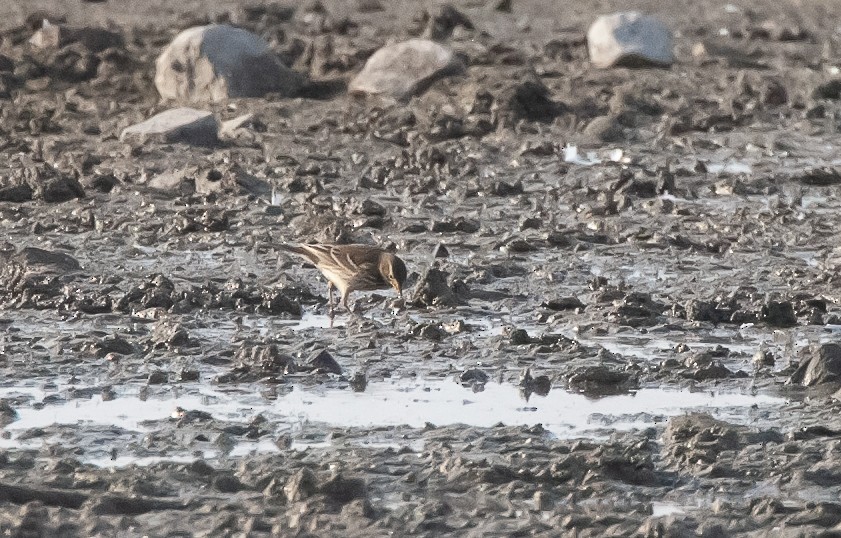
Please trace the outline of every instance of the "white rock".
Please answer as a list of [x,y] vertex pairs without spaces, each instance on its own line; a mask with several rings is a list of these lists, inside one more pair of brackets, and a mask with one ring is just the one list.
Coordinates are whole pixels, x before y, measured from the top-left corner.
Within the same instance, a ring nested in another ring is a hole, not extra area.
[[62,27],[58,25],[54,25],[45,19],[42,28],[35,32],[28,42],[35,48],[58,48],[62,43]]
[[599,17],[590,27],[587,33],[588,48],[591,61],[596,67],[604,68],[621,65],[632,66],[642,66],[646,65],[663,66],[671,65],[674,59],[671,33],[664,23],[654,17],[634,12],[621,12]]
[[254,114],[248,113],[226,121],[221,122],[218,135],[223,139],[229,139],[244,138],[255,139],[255,133],[249,128],[252,124],[254,120]]
[[142,122],[126,128],[121,132],[120,141],[134,143],[144,143],[148,141],[164,143],[183,142],[198,145],[208,145],[214,143],[217,139],[218,126],[212,112],[183,107],[168,110],[160,113]]
[[190,28],[180,33],[160,55],[156,63],[155,85],[162,97],[190,102],[216,102],[235,97],[260,97],[272,91],[288,97],[298,91],[303,83],[303,77],[283,64],[262,38],[245,30],[225,25],[210,25]]
[[223,121],[221,124],[221,131],[226,132],[233,132],[239,129],[246,128],[254,119],[254,114],[250,113],[246,113],[230,120]]
[[421,39],[412,39],[407,41],[383,47],[377,51],[369,58],[361,72],[356,75],[349,85],[350,92],[357,93],[385,95],[398,99],[405,99],[423,91],[432,81],[443,76],[457,74],[463,71],[464,66],[451,49],[433,41]]
[[146,184],[149,188],[166,191],[173,191],[180,188],[185,180],[185,172],[180,170],[172,170],[161,173],[155,176],[146,182]]

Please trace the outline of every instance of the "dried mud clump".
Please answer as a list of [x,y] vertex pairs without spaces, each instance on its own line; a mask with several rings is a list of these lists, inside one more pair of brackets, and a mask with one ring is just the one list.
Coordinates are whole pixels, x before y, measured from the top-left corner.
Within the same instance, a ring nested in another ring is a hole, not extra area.
[[295,361],[292,356],[282,353],[277,344],[259,345],[248,345],[244,344],[237,350],[234,360],[236,364],[229,372],[217,378],[217,382],[226,382],[269,381],[280,382],[286,374],[293,373],[297,370]]
[[[584,2],[579,9],[554,10],[532,0],[416,4],[379,0],[181,4],[85,2],[0,2],[0,445],[0,536],[220,535],[277,536],[383,535],[765,536],[776,529],[808,537],[838,530],[841,375],[836,326],[841,324],[841,255],[836,224],[841,188],[836,142],[841,101],[836,20],[827,0],[792,4],[749,0],[719,8],[681,0],[645,13],[658,21],[659,55],[646,57],[634,45],[602,64],[587,32],[604,6]],[[409,268],[402,301],[392,291],[355,294],[357,311],[330,313],[323,274],[279,248],[289,242],[362,243],[395,251]]]

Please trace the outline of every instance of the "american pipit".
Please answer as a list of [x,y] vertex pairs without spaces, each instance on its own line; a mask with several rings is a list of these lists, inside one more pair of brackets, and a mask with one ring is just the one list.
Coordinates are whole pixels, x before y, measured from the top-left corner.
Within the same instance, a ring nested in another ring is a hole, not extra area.
[[347,301],[351,291],[365,291],[394,288],[402,298],[402,290],[407,277],[407,271],[404,262],[392,253],[377,247],[359,244],[340,245],[318,244],[309,244],[291,245],[285,244],[280,247],[305,258],[316,266],[328,281],[328,291],[331,317],[334,311],[333,288],[337,287],[341,295],[341,304],[350,312]]

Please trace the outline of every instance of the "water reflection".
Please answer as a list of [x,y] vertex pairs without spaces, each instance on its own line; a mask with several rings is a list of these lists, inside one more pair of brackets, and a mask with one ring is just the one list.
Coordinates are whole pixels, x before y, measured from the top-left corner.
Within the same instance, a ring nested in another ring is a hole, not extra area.
[[[406,380],[369,382],[364,393],[348,389],[295,387],[271,400],[264,399],[256,392],[225,392],[198,385],[183,388],[180,395],[121,394],[109,401],[98,394],[88,399],[75,399],[54,404],[17,407],[18,419],[5,428],[10,432],[47,427],[53,424],[108,425],[134,431],[154,429],[153,421],[170,420],[175,409],[200,410],[221,421],[245,422],[260,414],[276,431],[287,430],[305,422],[344,427],[374,427],[404,425],[422,427],[429,422],[440,426],[456,424],[489,427],[501,422],[507,425],[530,425],[541,423],[546,430],[559,437],[592,436],[607,426],[614,429],[644,428],[653,425],[652,417],[668,417],[694,410],[703,410],[733,421],[750,422],[751,406],[779,406],[784,400],[772,396],[735,393],[697,392],[649,388],[627,394],[591,399],[583,395],[556,389],[541,396],[533,385],[526,394],[532,397],[524,402],[524,387],[494,382],[483,383],[479,391],[449,380]],[[12,392],[13,388],[0,389],[0,394]]]

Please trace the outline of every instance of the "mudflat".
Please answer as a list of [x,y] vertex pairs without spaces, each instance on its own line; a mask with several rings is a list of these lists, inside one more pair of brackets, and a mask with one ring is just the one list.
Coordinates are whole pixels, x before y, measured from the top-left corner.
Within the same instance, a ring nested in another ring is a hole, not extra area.
[[[575,2],[501,0],[442,3],[376,0],[304,2],[6,1],[0,11],[0,534],[31,536],[808,536],[841,531],[841,464],[839,263],[841,63],[835,2]],[[156,59],[181,30],[207,24],[228,24],[253,32],[302,79],[295,92],[201,103],[163,102],[155,86]],[[390,291],[354,294],[354,313],[328,318],[326,284],[316,269],[279,248],[283,242],[368,243],[395,251],[410,270],[403,301]],[[673,33],[675,63],[667,67],[596,69],[589,61],[585,32],[598,15],[632,8],[658,17]],[[424,37],[439,42],[446,73],[387,95],[364,95],[352,81],[373,54],[386,45]],[[125,129],[185,104],[198,110],[169,113],[198,122],[176,136],[123,134]],[[62,30],[32,41],[45,22]]]

